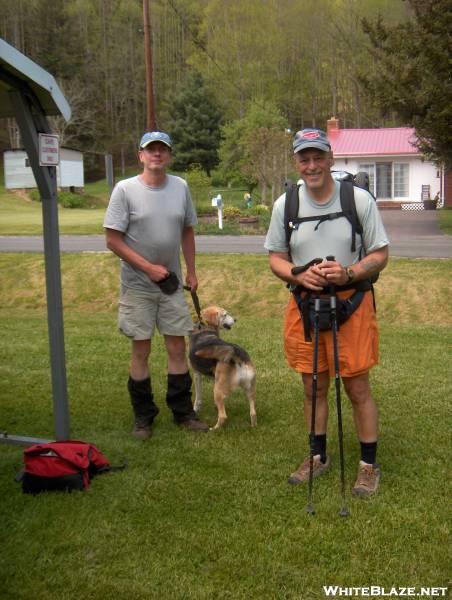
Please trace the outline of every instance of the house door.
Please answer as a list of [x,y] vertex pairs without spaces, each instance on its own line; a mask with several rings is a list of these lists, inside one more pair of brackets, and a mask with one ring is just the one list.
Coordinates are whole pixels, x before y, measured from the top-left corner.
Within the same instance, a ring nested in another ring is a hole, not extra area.
[[392,163],[390,162],[384,163],[379,161],[376,165],[376,197],[380,199],[392,199]]
[[366,172],[369,176],[369,189],[372,194],[376,197],[375,181],[375,165],[374,163],[370,163],[368,164],[360,164],[359,167],[359,171],[362,171]]

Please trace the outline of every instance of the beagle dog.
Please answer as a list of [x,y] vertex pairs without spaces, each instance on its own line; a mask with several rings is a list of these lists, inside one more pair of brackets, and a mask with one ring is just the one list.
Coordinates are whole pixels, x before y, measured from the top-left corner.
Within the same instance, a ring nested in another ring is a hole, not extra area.
[[256,370],[247,352],[238,345],[221,340],[219,336],[219,329],[230,329],[236,320],[222,308],[217,306],[209,306],[201,312],[202,322],[190,336],[189,345],[189,359],[194,373],[195,389],[194,411],[198,413],[202,404],[202,375],[214,377],[214,399],[218,413],[217,423],[212,429],[219,429],[224,425],[227,419],[225,408],[225,400],[235,388],[240,387],[245,391],[249,402],[251,426],[255,426],[257,422],[255,406],[256,388]]

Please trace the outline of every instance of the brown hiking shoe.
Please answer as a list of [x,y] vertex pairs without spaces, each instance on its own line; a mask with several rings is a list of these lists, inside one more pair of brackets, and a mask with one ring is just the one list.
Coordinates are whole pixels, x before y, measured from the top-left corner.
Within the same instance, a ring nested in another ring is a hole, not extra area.
[[192,418],[178,423],[180,427],[196,432],[201,432],[205,433],[209,431],[209,426],[201,421],[197,419]]
[[140,421],[136,421],[133,428],[132,432],[132,436],[137,439],[142,440],[146,440],[152,436],[151,424],[153,423],[148,423]]
[[[310,470],[310,457],[307,457],[301,464],[296,471],[292,473],[288,479],[288,483],[293,484],[299,484],[305,482],[309,480]],[[317,477],[328,470],[330,466],[330,458],[327,456],[325,463],[321,462],[320,454],[313,457],[313,477]]]
[[380,470],[377,464],[373,465],[360,461],[357,479],[352,490],[352,494],[362,496],[369,496],[376,493],[379,485],[380,477]]

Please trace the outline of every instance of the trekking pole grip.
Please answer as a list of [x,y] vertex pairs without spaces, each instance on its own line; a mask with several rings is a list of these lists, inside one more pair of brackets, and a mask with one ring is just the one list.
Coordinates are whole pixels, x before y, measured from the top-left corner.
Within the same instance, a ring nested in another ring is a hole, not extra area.
[[[336,301],[335,286],[334,282],[329,284],[330,296],[330,307],[333,312],[335,317],[336,305]],[[329,261],[335,261],[335,257],[332,255],[328,255],[330,256],[326,256],[326,260]]]

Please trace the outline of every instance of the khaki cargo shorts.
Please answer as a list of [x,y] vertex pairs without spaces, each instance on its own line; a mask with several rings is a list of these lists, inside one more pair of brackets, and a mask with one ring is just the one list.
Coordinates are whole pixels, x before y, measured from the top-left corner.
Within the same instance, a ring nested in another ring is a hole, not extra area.
[[119,302],[118,325],[120,332],[136,341],[152,339],[156,326],[161,335],[182,336],[188,336],[193,329],[192,319],[184,295],[182,287],[171,295],[164,294],[158,289],[149,291],[122,287]]

